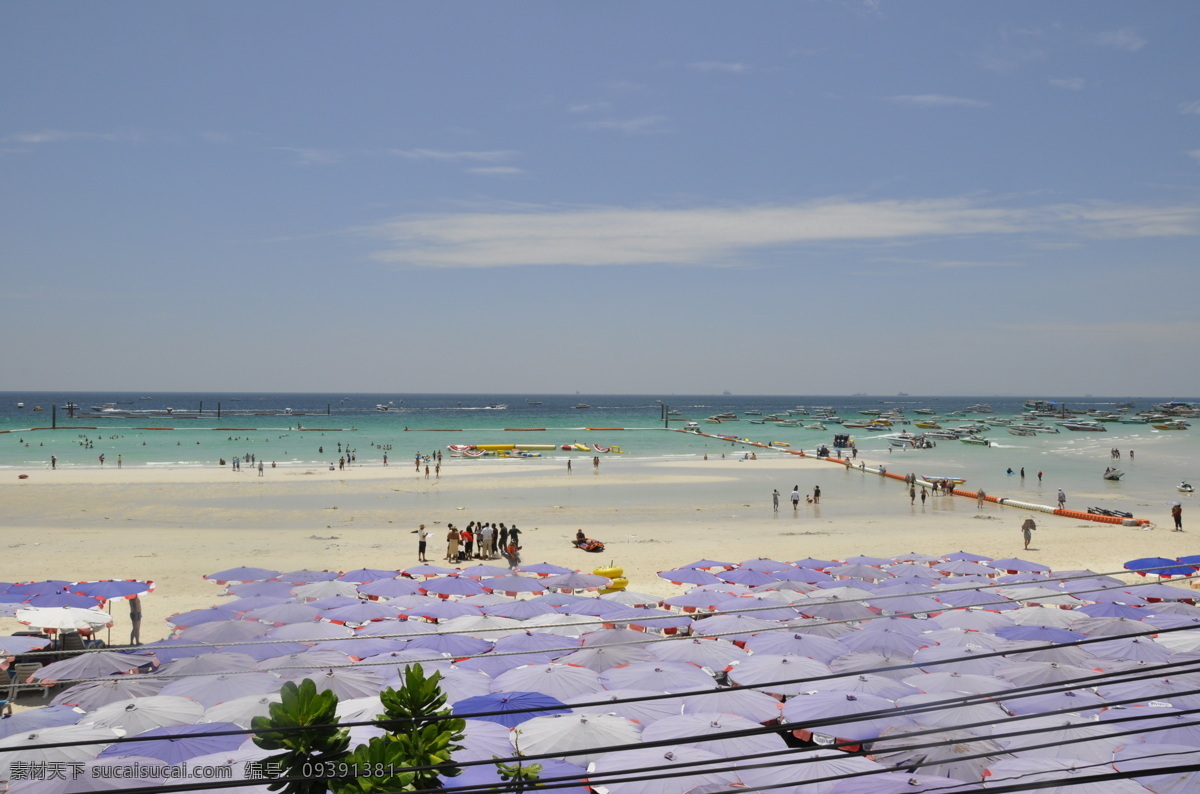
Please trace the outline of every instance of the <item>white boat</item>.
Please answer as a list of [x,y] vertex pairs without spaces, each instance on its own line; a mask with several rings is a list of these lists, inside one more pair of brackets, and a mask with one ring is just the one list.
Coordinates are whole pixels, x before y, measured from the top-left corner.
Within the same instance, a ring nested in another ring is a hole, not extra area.
[[1195,489],[1192,485],[1186,482],[1182,482],[1177,486],[1177,490],[1183,493],[1193,493]]
[[1122,477],[1124,473],[1121,469],[1110,468],[1105,471],[1103,478],[1106,480],[1117,481]]
[[377,404],[374,410],[382,412],[390,410],[390,406],[386,404]]
[[975,437],[966,437],[958,439],[963,443],[976,445],[991,446],[991,442],[986,439]]
[[17,402],[16,404],[16,408],[20,409],[25,407],[23,402]]
[[804,428],[810,430],[823,431],[827,429],[826,425],[820,422],[817,422],[805,425],[804,424]]
[[684,424],[684,431],[699,430],[700,425],[696,422],[690,421]]

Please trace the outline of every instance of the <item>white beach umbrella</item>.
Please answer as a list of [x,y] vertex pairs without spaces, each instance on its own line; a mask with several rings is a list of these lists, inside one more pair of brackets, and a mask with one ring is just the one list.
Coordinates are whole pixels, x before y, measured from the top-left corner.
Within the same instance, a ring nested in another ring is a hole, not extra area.
[[730,681],[739,686],[753,687],[769,694],[783,696],[796,695],[816,689],[819,683],[808,680],[812,678],[821,678],[830,675],[829,667],[809,658],[768,654],[754,654],[731,665],[726,672]]
[[723,737],[722,734],[761,729],[761,725],[746,718],[734,715],[709,712],[703,712],[666,717],[646,727],[642,734],[642,742],[655,742],[672,740],[718,754],[727,758],[733,758],[763,752],[785,751],[788,746],[780,735],[773,733]]
[[887,768],[867,758],[850,756],[839,750],[821,748],[799,751],[774,759],[750,759],[735,765],[735,770],[745,785],[752,789],[760,787],[775,794],[829,794],[837,783],[839,778],[853,779],[849,777],[874,772],[882,772]]
[[921,715],[917,715],[917,725],[888,728],[871,745],[871,758],[886,766],[901,769],[919,768],[923,774],[937,775],[968,781],[981,781],[986,768],[1008,756],[1003,746],[988,737],[986,729],[970,730],[948,729],[934,732],[920,720]]
[[654,661],[622,665],[603,671],[599,676],[601,684],[608,689],[641,689],[662,692],[679,692],[712,689],[716,688],[717,684],[713,677],[702,668],[691,663]]
[[1037,787],[1036,791],[1051,794],[1073,794],[1077,792],[1094,791],[1106,794],[1146,794],[1147,789],[1134,781],[1127,779],[1112,780],[1101,783],[1087,783],[1087,777],[1114,773],[1115,768],[1109,764],[1098,765],[1077,759],[1023,758],[1012,758],[999,761],[988,769],[985,788],[1042,783],[1054,784],[1047,787]]
[[1193,794],[1200,789],[1200,771],[1179,772],[1171,770],[1186,759],[1195,759],[1200,752],[1200,747],[1184,745],[1150,744],[1129,744],[1116,751],[1112,763],[1117,770],[1124,773],[1146,772],[1132,779],[1156,794]]
[[281,693],[269,693],[260,695],[250,695],[232,700],[209,707],[204,712],[204,722],[223,722],[232,723],[244,728],[249,728],[254,717],[269,715],[270,704],[281,702]]
[[136,735],[153,728],[198,722],[205,712],[204,707],[191,699],[174,696],[159,695],[131,699],[108,704],[86,715],[79,720],[79,724],[100,726],[112,728],[127,736]]
[[[1130,735],[1115,735],[1128,728],[1108,725],[1085,717],[1068,714],[1057,714],[1029,718],[1018,721],[998,722],[990,728],[996,742],[1008,752],[1025,758],[1067,758],[1095,762],[1109,762],[1115,749],[1135,741]],[[1010,733],[1026,735],[1004,735]]]
[[[590,788],[598,794],[682,794],[711,786],[725,786],[739,781],[736,771],[729,769],[728,760],[716,754],[683,744],[663,747],[633,749],[606,754],[588,766]],[[659,772],[686,772],[682,775],[660,778]],[[616,782],[607,782],[606,778],[616,779]]]
[[564,701],[578,695],[601,692],[604,688],[597,672],[581,666],[552,663],[551,664],[522,666],[505,672],[491,683],[492,692],[530,691],[543,693]]
[[579,695],[565,702],[577,713],[598,714],[611,714],[635,721],[644,726],[666,717],[682,713],[684,707],[682,699],[677,697],[663,697],[663,693],[631,689],[618,689]]
[[30,607],[17,610],[15,617],[17,621],[30,627],[60,631],[77,631],[81,629],[95,629],[113,626],[112,616],[98,609],[85,609],[74,607]]
[[584,714],[568,713],[536,717],[524,722],[510,732],[510,742],[520,755],[550,755],[570,763],[583,765],[595,760],[602,755],[594,749],[639,742],[642,729],[639,724],[631,720],[611,714]]
[[688,714],[705,713],[716,713],[737,715],[759,724],[767,724],[777,721],[780,715],[781,702],[777,698],[760,691],[743,687],[726,687],[683,697],[683,711]]
[[[27,768],[55,763],[66,763],[85,762],[94,758],[105,748],[118,738],[118,733],[109,727],[86,725],[63,725],[10,735],[0,740],[0,782],[12,780],[13,765],[25,764]],[[46,746],[61,743],[66,746]]]

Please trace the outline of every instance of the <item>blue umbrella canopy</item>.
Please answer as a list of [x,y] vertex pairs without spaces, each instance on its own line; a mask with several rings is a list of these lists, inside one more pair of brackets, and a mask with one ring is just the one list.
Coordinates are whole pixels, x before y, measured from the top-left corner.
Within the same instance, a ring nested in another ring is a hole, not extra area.
[[1151,575],[1163,577],[1176,576],[1187,576],[1196,572],[1191,565],[1181,563],[1177,560],[1160,557],[1149,557],[1128,561],[1122,565],[1124,569],[1143,575]]
[[203,578],[218,584],[240,583],[260,581],[272,579],[278,576],[280,572],[269,569],[243,566],[224,570],[202,576]]
[[519,692],[498,692],[466,698],[452,704],[452,711],[457,715],[494,722],[512,728],[535,717],[561,713],[569,713],[570,709],[558,699],[542,693],[518,691]]
[[83,582],[74,585],[72,589],[85,595],[108,600],[119,598],[130,598],[148,593],[154,590],[154,583],[132,580],[99,580],[101,581]]
[[365,583],[383,579],[395,578],[400,572],[394,569],[375,569],[362,568],[351,571],[346,571],[336,578],[339,581],[358,583]]
[[[140,734],[140,738],[159,737],[153,741],[141,741],[111,745],[99,754],[98,758],[118,758],[132,756],[154,758],[171,765],[179,765],[199,755],[234,750],[244,742],[246,738],[237,724],[215,722],[192,725],[174,725],[151,729]],[[239,733],[225,736],[197,736],[193,734],[204,734],[224,731],[239,731]]]

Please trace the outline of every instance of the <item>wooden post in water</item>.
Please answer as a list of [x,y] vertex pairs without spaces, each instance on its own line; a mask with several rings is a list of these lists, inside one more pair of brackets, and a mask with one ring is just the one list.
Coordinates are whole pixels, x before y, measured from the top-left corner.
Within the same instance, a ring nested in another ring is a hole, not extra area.
[[56,428],[56,414],[57,408],[56,404],[52,404],[52,428]]

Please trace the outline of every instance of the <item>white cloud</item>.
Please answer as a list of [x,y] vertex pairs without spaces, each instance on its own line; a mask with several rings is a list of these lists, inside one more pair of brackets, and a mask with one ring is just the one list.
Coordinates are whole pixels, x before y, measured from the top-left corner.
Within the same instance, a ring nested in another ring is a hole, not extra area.
[[1200,115],[1200,100],[1194,100],[1189,102],[1181,103],[1179,109],[1182,114],[1189,115]]
[[1147,42],[1131,28],[1125,28],[1121,30],[1101,32],[1096,37],[1096,43],[1100,45],[1131,52],[1135,52],[1141,49]]
[[1200,149],[1188,151],[1188,155],[1197,161],[1197,163],[1200,163]]
[[524,174],[524,170],[516,167],[506,166],[495,166],[491,167],[476,167],[466,169],[468,173],[489,176],[508,176]]
[[887,98],[891,103],[923,107],[972,107],[976,108],[987,107],[988,103],[973,99],[934,94],[923,94],[921,95],[898,95]]
[[1157,207],[1100,203],[1012,208],[963,199],[858,202],[830,199],[794,205],[673,209],[640,209],[617,207],[507,207],[499,210],[404,217],[358,231],[368,236],[389,241],[389,248],[373,253],[375,260],[422,268],[478,268],[523,265],[581,265],[588,266],[658,264],[707,267],[735,266],[758,250],[816,243],[860,241],[894,241],[988,235],[1024,235],[1095,238],[1200,235],[1200,206]]
[[734,62],[726,62],[706,61],[704,62],[696,62],[688,64],[688,68],[700,71],[715,71],[733,73],[746,73],[753,71],[753,67],[747,64]]
[[427,149],[411,149],[405,150],[393,149],[392,153],[409,159],[420,160],[455,161],[496,162],[502,162],[511,160],[518,156],[518,152],[507,150],[475,151],[454,151]]
[[1075,77],[1073,78],[1050,78],[1049,83],[1053,86],[1067,90],[1080,91],[1085,88],[1086,84],[1084,78]]
[[630,134],[663,132],[662,125],[666,122],[668,117],[661,115],[651,115],[631,119],[619,120],[601,120],[583,123],[579,125],[586,129],[605,130],[611,130]]
[[272,147],[278,151],[288,152],[296,155],[295,163],[302,166],[317,165],[328,165],[340,162],[343,158],[341,153],[331,150],[295,147]]
[[135,142],[143,139],[140,135],[133,133],[104,133],[64,131],[51,129],[35,132],[17,133],[1,138],[0,142],[35,144],[54,143],[68,141],[81,140],[120,141]]

